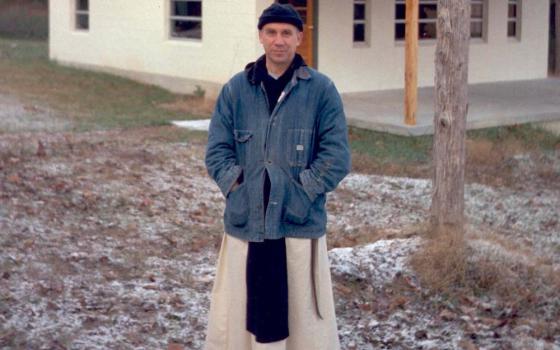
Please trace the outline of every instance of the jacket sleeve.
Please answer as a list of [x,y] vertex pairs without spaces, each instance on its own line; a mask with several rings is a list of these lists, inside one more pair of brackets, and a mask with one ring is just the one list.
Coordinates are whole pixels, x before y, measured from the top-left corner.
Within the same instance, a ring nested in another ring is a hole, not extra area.
[[305,191],[311,200],[314,201],[318,195],[334,190],[340,181],[349,173],[351,165],[351,155],[348,140],[348,131],[341,98],[332,81],[330,81],[320,101],[317,128],[318,145],[316,155],[309,167],[300,173],[300,181]]
[[218,98],[215,109],[210,122],[205,160],[206,167],[209,175],[217,184],[224,196],[227,196],[231,188],[242,172],[242,168],[236,164],[232,103],[229,84],[226,84],[222,89]]

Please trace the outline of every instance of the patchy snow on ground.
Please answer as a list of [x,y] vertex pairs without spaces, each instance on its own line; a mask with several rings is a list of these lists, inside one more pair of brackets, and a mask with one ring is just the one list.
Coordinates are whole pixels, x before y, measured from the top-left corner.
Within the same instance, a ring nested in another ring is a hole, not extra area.
[[47,107],[35,104],[23,104],[16,96],[0,93],[0,132],[4,132],[8,133],[26,131],[53,131],[68,130],[72,125],[70,122],[57,116],[56,113]]
[[404,271],[409,254],[418,246],[419,238],[416,237],[412,239],[402,239],[380,240],[372,244],[359,247],[336,248],[329,251],[329,256],[332,273],[340,275],[349,275],[355,278],[366,280],[374,286],[381,286],[392,281],[397,273]]
[[192,120],[174,121],[171,123],[177,126],[193,130],[205,131],[209,131],[210,119],[202,119],[200,120]]
[[[36,133],[20,136],[0,135],[0,312],[0,349],[166,349],[169,343],[180,344],[186,349],[202,349],[217,254],[222,233],[223,197],[207,176],[203,160],[203,144],[142,142],[141,138],[111,131],[78,134],[70,139],[60,134]],[[342,349],[475,349],[560,349],[560,335],[539,334],[537,321],[526,320],[515,325],[496,326],[496,320],[482,317],[472,310],[433,310],[433,299],[418,300],[424,294],[408,264],[408,256],[423,243],[419,236],[383,240],[357,246],[336,248],[329,251]],[[340,236],[379,230],[398,232],[404,227],[421,223],[428,212],[431,186],[428,180],[357,174],[350,174],[329,197],[329,238],[333,243]],[[466,187],[467,216],[472,225],[526,245],[538,256],[547,256],[555,265],[560,263],[558,211],[560,200],[559,191],[516,191],[473,184]],[[481,238],[471,244],[478,249],[507,254]],[[39,156],[34,152],[39,138],[46,147],[46,155]],[[396,289],[396,285],[405,285],[407,293]],[[491,309],[496,306],[489,302],[482,308]]]
[[[370,230],[404,227],[421,223],[427,217],[431,199],[431,180],[390,177],[374,175],[352,174],[342,181],[338,190],[330,194],[331,210],[328,218],[330,226],[345,232],[366,227]],[[479,184],[467,184],[465,188],[465,209],[468,220],[474,225],[497,231],[514,239],[531,243],[537,256],[544,254],[560,265],[560,190],[538,191],[516,191],[506,188],[494,188]]]

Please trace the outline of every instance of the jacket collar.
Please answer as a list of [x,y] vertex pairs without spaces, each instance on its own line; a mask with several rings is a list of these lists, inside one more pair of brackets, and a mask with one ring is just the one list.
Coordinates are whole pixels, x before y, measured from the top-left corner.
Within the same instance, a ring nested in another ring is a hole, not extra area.
[[[263,55],[257,59],[257,60],[246,65],[245,70],[246,75],[248,79],[251,84],[256,85],[260,84],[263,80],[264,76],[268,73],[266,69],[266,57],[267,56]],[[312,78],[306,63],[300,55],[296,53],[293,61],[290,67],[294,70],[294,76],[300,79],[306,80]]]

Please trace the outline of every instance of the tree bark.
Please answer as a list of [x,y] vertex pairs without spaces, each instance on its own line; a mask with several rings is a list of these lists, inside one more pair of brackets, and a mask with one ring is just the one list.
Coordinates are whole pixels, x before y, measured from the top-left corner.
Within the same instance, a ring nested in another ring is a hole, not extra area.
[[554,67],[554,73],[558,76],[560,76],[560,0],[556,0],[554,4],[555,11],[554,13],[556,16],[554,23],[554,34],[556,38],[554,46],[554,54],[555,58]]
[[435,103],[433,153],[433,184],[430,222],[434,233],[448,233],[453,232],[462,234],[464,229],[464,184],[465,162],[465,140],[466,118],[468,106],[468,59],[470,32],[470,0],[438,0],[437,38],[435,65]]

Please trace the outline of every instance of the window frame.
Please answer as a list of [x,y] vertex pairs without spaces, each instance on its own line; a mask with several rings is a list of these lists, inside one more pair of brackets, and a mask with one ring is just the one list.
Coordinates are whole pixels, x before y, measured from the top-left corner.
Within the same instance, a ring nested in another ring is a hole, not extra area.
[[[488,0],[470,0],[471,10],[473,3],[482,5],[482,18],[473,18],[471,13],[471,17],[469,22],[470,38],[472,40],[476,40],[487,41],[488,13]],[[406,7],[406,0],[395,0],[395,4],[394,27],[393,25],[394,33],[393,37],[396,42],[404,42],[405,36],[401,38],[397,38],[397,24],[406,25],[406,18],[402,19],[397,19],[397,5],[402,5]],[[472,37],[472,31],[471,27],[473,22],[482,22],[482,37]],[[419,5],[436,5],[436,12],[437,8],[438,0],[419,0]],[[435,18],[418,18],[419,25],[423,23],[437,23],[437,17]],[[424,42],[436,42],[438,36],[424,38],[420,37],[420,29],[419,32],[419,36],[418,40]]]
[[[168,5],[168,39],[173,40],[186,41],[197,42],[201,42],[203,38],[203,0],[169,0]],[[174,21],[196,22],[200,22],[200,37],[185,37],[177,35],[174,35],[175,31],[173,25]],[[174,15],[174,3],[200,3],[200,16],[188,16]]]
[[[395,9],[394,24],[394,40],[397,42],[404,42],[405,36],[401,38],[396,37],[397,32],[396,30],[397,24],[401,24],[406,27],[406,0],[395,0],[395,4],[394,11]],[[435,23],[437,26],[437,17],[435,18],[419,18],[418,21],[419,25],[424,24]],[[401,19],[397,19],[397,6],[402,4],[405,8],[405,18]],[[436,5],[436,11],[437,7],[438,0],[419,0],[418,6],[425,5]],[[436,41],[437,37],[430,38],[432,37],[423,38],[419,36],[418,40],[425,42]],[[420,36],[420,29],[419,31],[418,31]]]
[[[488,0],[471,0],[471,7],[470,30],[470,40],[481,40],[485,42],[487,41],[488,14]],[[480,18],[476,17],[475,19],[472,15],[472,4],[480,4],[482,9],[482,17]],[[481,37],[472,37],[472,24],[477,22],[481,24]]]
[[[90,1],[86,0],[87,2],[87,9],[85,10],[79,8],[79,2],[82,0],[73,0],[74,8],[73,15],[74,19],[73,24],[74,22],[74,30],[77,31],[84,32],[88,32],[90,29]],[[79,20],[77,19],[81,16],[86,16],[87,20],[87,26],[86,28],[82,27],[79,26]]]
[[[353,0],[352,5],[352,42],[355,47],[370,47],[370,18],[369,11],[370,9],[369,0]],[[364,29],[364,41],[357,41],[353,38],[355,38],[355,25],[362,24]],[[364,19],[355,19],[355,7],[358,3],[364,6]]]
[[[509,39],[514,40],[521,41],[521,27],[522,5],[522,0],[507,0],[507,18],[506,35]],[[515,13],[516,17],[510,17],[509,13],[509,9],[510,5],[515,5],[516,9]],[[514,35],[510,35],[509,31],[509,27],[510,23],[514,24],[515,31]]]

